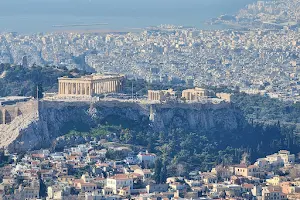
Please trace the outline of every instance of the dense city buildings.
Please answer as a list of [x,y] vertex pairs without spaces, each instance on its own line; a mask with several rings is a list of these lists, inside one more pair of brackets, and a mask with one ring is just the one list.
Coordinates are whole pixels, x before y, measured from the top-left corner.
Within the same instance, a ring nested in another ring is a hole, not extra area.
[[[299,26],[300,0],[271,0],[257,2],[249,5],[234,16],[226,15],[213,19],[209,23],[230,25],[231,29],[215,30],[201,30],[190,27],[163,25],[130,32],[61,32],[26,35],[14,33],[0,33],[0,65],[3,70],[0,80],[11,74],[11,79],[20,79],[19,73],[14,74],[14,69],[26,73],[26,68],[32,69],[33,79],[35,97],[20,97],[25,91],[20,91],[17,97],[0,97],[0,200],[118,200],[125,199],[148,200],[172,200],[189,199],[210,200],[214,199],[243,200],[300,200],[300,153],[296,154],[300,147],[299,123],[275,118],[281,114],[275,103],[268,107],[273,112],[261,112],[268,121],[255,121],[252,117],[246,118],[245,110],[255,111],[267,107],[264,101],[257,98],[251,106],[238,106],[239,101],[233,100],[235,95],[258,94],[285,101],[296,102],[300,100],[300,31]],[[61,72],[54,80],[40,80],[38,69],[54,69]],[[299,104],[283,105],[282,110],[298,119]],[[43,99],[38,97],[44,81],[48,82],[50,92],[46,91]],[[3,65],[8,62],[17,66]]]
[[244,29],[216,30],[202,30],[169,25],[162,25],[158,27],[150,27],[138,32],[122,33],[80,33],[62,32],[27,35],[21,35],[13,33],[0,33],[0,62],[27,65],[54,65],[71,69],[75,68],[101,72],[111,72],[125,74],[130,78],[143,78],[152,83],[179,83],[184,81],[187,85],[201,87],[205,85],[236,87],[247,93],[264,94],[274,98],[292,101],[299,101],[299,56],[300,34],[298,28],[287,23],[285,28],[277,27],[270,28],[262,26],[251,25],[248,21],[266,24],[269,21],[296,21],[298,4],[296,0],[274,1],[260,2],[250,5],[236,16],[239,24],[245,23],[249,26]]
[[[265,166],[259,166],[259,162],[252,164],[242,162],[238,165],[232,165],[216,166],[209,171],[204,172],[198,171],[191,171],[188,176],[182,177],[178,176],[166,177],[166,183],[155,183],[155,168],[157,157],[154,153],[147,152],[136,152],[122,144],[100,143],[106,147],[99,148],[99,144],[92,140],[89,143],[65,147],[63,152],[52,152],[46,149],[26,153],[23,158],[18,158],[13,155],[9,155],[13,162],[0,170],[3,180],[0,184],[0,199],[38,199],[42,196],[49,200],[70,199],[82,200],[91,199],[157,199],[161,198],[170,199],[208,199],[230,199],[253,200],[259,199],[266,200],[277,200],[298,199],[300,192],[300,186],[299,177],[293,175],[294,171],[299,169],[299,165],[293,161],[281,161],[288,162],[288,166],[283,165],[277,166],[271,161],[266,160]],[[120,160],[108,159],[109,152],[123,155],[124,159]],[[275,155],[294,157],[291,153],[285,150],[281,150]],[[274,170],[290,172],[286,175],[274,175]],[[39,172],[41,179],[37,176],[37,172]]]

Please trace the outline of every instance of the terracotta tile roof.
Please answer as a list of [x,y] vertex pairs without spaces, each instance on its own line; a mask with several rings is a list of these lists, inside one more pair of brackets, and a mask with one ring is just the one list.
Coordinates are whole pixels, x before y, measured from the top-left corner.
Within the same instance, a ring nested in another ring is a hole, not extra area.
[[247,165],[245,164],[238,164],[240,165],[236,165],[233,167],[240,168],[247,168]]
[[131,179],[133,178],[129,175],[125,174],[117,174],[114,176],[109,178],[111,179],[122,180]]
[[250,189],[254,188],[254,185],[252,184],[248,184],[246,183],[241,186],[244,188]]

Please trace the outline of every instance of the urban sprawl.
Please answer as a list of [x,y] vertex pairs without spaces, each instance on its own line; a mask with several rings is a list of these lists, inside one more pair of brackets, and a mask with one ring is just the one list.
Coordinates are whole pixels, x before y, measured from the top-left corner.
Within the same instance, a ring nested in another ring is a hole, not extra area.
[[[296,102],[300,100],[300,0],[285,0],[283,1],[259,1],[246,7],[233,16],[226,15],[213,19],[208,23],[229,25],[235,28],[224,30],[201,30],[189,27],[168,25],[162,25],[133,32],[117,32],[111,33],[70,31],[66,32],[42,33],[29,35],[14,33],[0,33],[0,63],[7,63],[29,67],[33,65],[65,67],[69,69],[80,69],[99,73],[76,78],[62,77],[58,79],[58,94],[45,94],[45,100],[75,100],[107,93],[120,93],[125,75],[130,79],[142,78],[152,83],[168,84],[172,83],[181,84],[185,81],[192,89],[183,90],[180,99],[183,103],[210,101],[214,103],[229,103],[231,95],[227,93],[214,93],[203,86],[224,86],[250,94],[260,94],[286,101]],[[295,155],[286,150],[281,150],[271,155],[257,159],[255,163],[249,163],[245,154],[239,164],[218,165],[208,171],[190,171],[187,176],[167,177],[159,156],[139,146],[120,144],[109,135],[100,141],[92,139],[83,144],[66,146],[59,151],[51,149],[43,149],[20,154],[13,154],[0,149],[0,160],[7,160],[0,168],[0,200],[37,199],[62,200],[98,200],[139,199],[143,200],[182,199],[198,199],[275,200],[300,199],[300,172],[299,155]],[[148,103],[161,103],[175,99],[175,91],[170,90],[148,90]],[[1,124],[9,123],[4,115]]]
[[233,21],[225,21],[220,18],[218,22],[243,25],[247,23],[249,27],[241,29],[207,31],[169,25],[162,25],[158,27],[151,27],[139,32],[123,33],[79,33],[73,32],[51,33],[28,35],[21,35],[14,33],[0,33],[0,59],[1,63],[25,64],[30,66],[34,64],[43,65],[65,66],[69,68],[92,69],[98,72],[111,72],[125,74],[130,78],[143,78],[151,82],[158,82],[167,83],[171,81],[176,82],[184,80],[196,86],[210,85],[219,86],[239,87],[241,91],[248,93],[266,94],[273,98],[295,101],[299,100],[299,69],[300,61],[299,57],[300,35],[299,29],[295,23],[298,19],[299,1],[295,0],[291,1],[277,1],[259,2],[248,6],[237,14]]

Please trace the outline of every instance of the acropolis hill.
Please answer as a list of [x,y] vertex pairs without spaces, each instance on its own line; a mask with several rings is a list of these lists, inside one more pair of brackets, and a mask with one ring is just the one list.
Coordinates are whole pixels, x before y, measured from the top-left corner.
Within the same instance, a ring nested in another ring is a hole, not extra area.
[[[16,106],[31,108],[25,111],[8,124],[4,124],[0,125],[0,148],[5,147],[11,152],[20,152],[45,147],[49,147],[54,139],[69,132],[71,127],[81,126],[94,127],[98,124],[105,123],[107,118],[118,118],[139,123],[145,122],[153,127],[153,131],[162,131],[166,130],[170,127],[177,127],[186,130],[195,130],[205,129],[207,130],[216,126],[221,126],[228,130],[235,129],[241,123],[245,122],[239,111],[234,110],[230,103],[211,104],[191,103],[168,103],[162,104],[158,103],[154,104],[139,102],[122,101],[114,100],[96,102],[92,104],[88,101],[49,101],[43,100],[38,103],[35,99],[29,101],[16,104]],[[94,112],[90,112],[92,106]]]
[[113,123],[119,119],[119,121],[139,126],[143,125],[145,129],[151,128],[151,131],[158,132],[168,131],[173,128],[179,128],[190,131],[207,130],[217,127],[227,130],[236,129],[244,120],[239,111],[235,110],[230,103],[230,94],[221,93],[216,94],[212,91],[201,88],[190,89],[182,91],[182,96],[178,97],[172,89],[166,90],[148,90],[148,97],[135,98],[121,93],[124,85],[125,76],[116,74],[94,74],[76,78],[62,77],[58,79],[58,93],[45,94],[42,100],[25,97],[9,97],[0,99],[0,148],[4,147],[13,152],[19,152],[51,146],[53,140],[70,132],[71,130],[84,128],[89,129],[95,127],[100,124]]

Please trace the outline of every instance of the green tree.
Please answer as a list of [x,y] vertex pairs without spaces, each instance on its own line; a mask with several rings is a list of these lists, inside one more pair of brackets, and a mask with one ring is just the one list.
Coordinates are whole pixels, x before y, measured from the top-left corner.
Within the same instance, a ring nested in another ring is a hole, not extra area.
[[165,161],[164,160],[163,164],[160,174],[160,183],[165,183],[167,179],[167,162]]
[[154,179],[156,183],[161,183],[161,175],[162,169],[163,165],[162,167],[162,162],[160,158],[158,158],[157,160],[156,158],[155,164],[154,175]]
[[38,173],[38,177],[40,186],[39,195],[39,196],[43,198],[47,197],[47,187],[41,177],[41,173],[39,171]]

